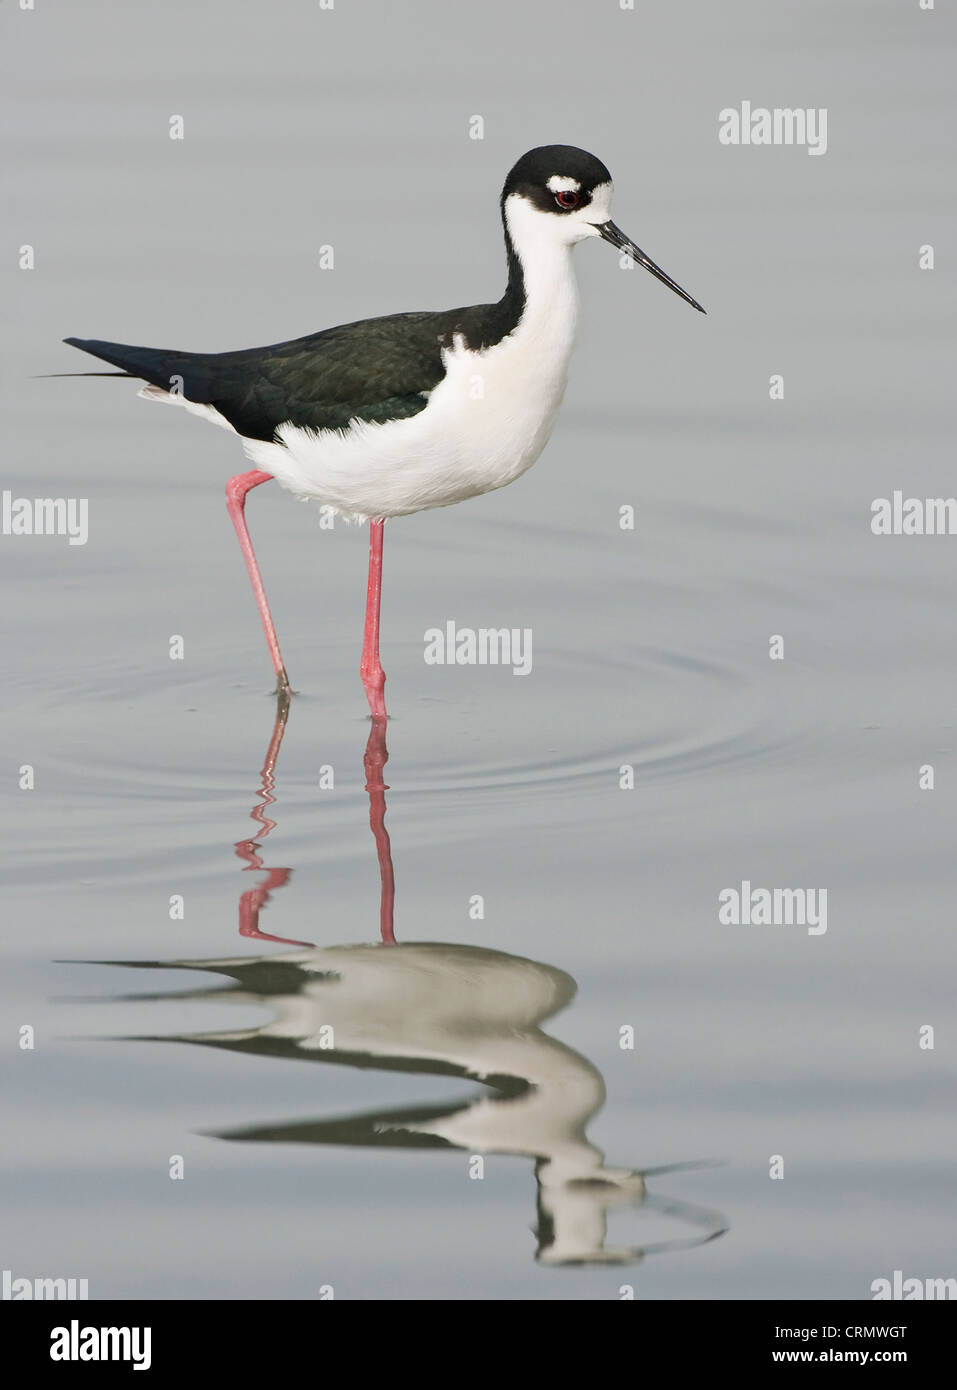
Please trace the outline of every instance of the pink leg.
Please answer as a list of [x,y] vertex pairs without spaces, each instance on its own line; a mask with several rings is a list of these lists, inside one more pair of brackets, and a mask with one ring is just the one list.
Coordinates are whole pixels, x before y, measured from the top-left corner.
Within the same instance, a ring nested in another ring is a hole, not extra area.
[[395,882],[389,834],[385,826],[386,805],[385,794],[389,787],[384,782],[384,766],[388,759],[386,740],[386,718],[374,716],[364,757],[366,777],[366,790],[369,794],[370,823],[376,846],[380,871],[381,890],[380,897],[380,934],[383,944],[395,944],[394,919]]
[[282,658],[258,565],[244,516],[246,494],[252,489],[270,480],[272,475],[258,470],[253,470],[230,479],[226,487],[227,507],[237,535],[265,632],[268,645],[277,678],[277,693],[288,695],[292,693]]
[[370,551],[366,614],[363,647],[360,671],[373,719],[386,718],[386,709],[384,695],[385,675],[382,669],[379,656],[379,637],[384,519],[373,519],[370,523]]

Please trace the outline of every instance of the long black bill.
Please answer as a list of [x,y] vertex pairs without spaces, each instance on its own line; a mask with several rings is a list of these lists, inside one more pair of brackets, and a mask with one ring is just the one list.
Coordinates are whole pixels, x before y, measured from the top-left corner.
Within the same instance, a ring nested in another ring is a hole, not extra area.
[[646,269],[656,278],[665,284],[699,312],[706,313],[705,309],[664,272],[612,222],[610,221],[603,224],[595,224],[602,238],[618,249],[628,252],[631,258]]

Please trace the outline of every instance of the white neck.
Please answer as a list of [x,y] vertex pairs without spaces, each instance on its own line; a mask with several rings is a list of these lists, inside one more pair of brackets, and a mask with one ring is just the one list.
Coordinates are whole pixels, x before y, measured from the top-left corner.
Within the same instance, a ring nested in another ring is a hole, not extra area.
[[577,327],[579,298],[572,262],[573,245],[556,233],[561,231],[561,221],[542,213],[520,195],[510,195],[505,204],[506,226],[523,273],[525,302],[521,323],[521,333],[549,339],[548,357],[570,353]]

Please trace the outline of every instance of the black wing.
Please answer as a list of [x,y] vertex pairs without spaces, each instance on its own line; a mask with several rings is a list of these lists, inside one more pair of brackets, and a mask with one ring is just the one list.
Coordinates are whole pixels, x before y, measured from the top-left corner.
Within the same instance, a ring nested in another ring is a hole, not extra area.
[[212,354],[156,349],[68,337],[64,341],[164,390],[178,389],[188,401],[214,406],[243,437],[270,440],[283,423],[314,429],[345,428],[353,418],[376,423],[414,415],[426,407],[427,395],[445,375],[441,352],[457,331],[467,331],[470,317],[486,307],[476,309],[400,314],[343,325],[302,338],[262,348]]

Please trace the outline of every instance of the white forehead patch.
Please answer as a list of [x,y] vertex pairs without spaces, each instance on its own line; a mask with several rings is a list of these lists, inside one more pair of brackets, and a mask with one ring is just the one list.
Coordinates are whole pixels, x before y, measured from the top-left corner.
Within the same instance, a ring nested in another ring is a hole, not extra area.
[[573,178],[565,176],[553,175],[547,181],[546,186],[551,192],[555,193],[559,192],[580,191],[581,186],[579,181]]
[[592,191],[591,201],[588,208],[589,220],[595,223],[600,223],[610,220],[613,186],[611,180],[596,186]]

